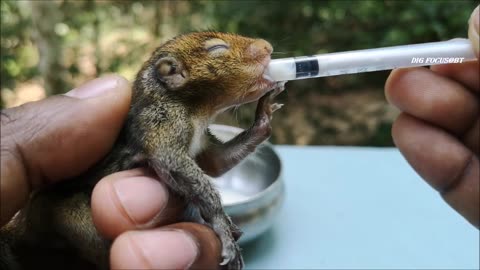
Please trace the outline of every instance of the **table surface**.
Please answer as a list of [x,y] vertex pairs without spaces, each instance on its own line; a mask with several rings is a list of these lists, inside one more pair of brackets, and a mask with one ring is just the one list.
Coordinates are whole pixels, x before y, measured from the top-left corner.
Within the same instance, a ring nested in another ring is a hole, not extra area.
[[280,146],[274,146],[282,161],[283,167],[283,176],[286,186],[286,199],[273,227],[257,239],[243,246],[246,269],[358,269],[362,268],[375,269],[479,269],[479,232],[446,204],[441,197],[416,174],[395,148],[333,147]]

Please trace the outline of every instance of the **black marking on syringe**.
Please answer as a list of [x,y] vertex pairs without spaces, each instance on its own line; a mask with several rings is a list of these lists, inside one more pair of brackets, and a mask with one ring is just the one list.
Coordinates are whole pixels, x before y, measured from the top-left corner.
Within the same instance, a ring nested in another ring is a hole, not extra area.
[[319,67],[318,60],[314,57],[310,56],[312,57],[294,57],[296,69],[296,78],[309,77],[314,77],[318,75],[319,73]]

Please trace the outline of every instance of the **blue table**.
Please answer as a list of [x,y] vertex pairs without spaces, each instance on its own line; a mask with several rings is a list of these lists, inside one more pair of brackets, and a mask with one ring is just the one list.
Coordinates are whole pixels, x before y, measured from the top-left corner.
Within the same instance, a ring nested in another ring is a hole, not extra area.
[[441,197],[424,182],[411,168],[396,148],[322,147],[275,146],[283,162],[283,175],[286,185],[286,200],[273,228],[253,242],[246,244],[243,248],[247,269],[346,269],[392,269],[422,268],[437,269],[479,269],[479,232],[446,204]]

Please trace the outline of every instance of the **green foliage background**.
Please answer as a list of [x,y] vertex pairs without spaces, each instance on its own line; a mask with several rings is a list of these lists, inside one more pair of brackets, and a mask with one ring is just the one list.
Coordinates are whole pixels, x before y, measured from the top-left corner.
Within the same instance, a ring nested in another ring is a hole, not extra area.
[[[466,37],[468,18],[478,2],[473,0],[429,1],[364,0],[358,1],[327,0],[249,1],[80,1],[76,0],[50,1],[25,1],[1,0],[1,74],[2,106],[9,106],[4,97],[8,94],[15,94],[20,83],[32,82],[44,87],[47,94],[58,94],[97,76],[110,72],[119,73],[131,79],[152,50],[162,42],[180,33],[196,30],[212,29],[263,38],[271,42],[275,49],[274,58],[445,40],[457,37]],[[289,82],[287,86],[288,92],[279,98],[287,105],[275,116],[273,141],[277,143],[296,144],[322,144],[391,146],[390,126],[397,112],[385,103],[382,92],[388,72],[369,73]],[[246,126],[251,122],[252,107],[247,107],[219,119],[225,123]],[[42,70],[42,45],[46,51],[52,50],[54,64]],[[37,17],[48,30],[41,32]]]

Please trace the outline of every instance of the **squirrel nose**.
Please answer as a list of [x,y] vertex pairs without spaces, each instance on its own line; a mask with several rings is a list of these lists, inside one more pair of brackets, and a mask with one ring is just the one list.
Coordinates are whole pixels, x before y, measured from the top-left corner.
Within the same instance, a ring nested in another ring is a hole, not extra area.
[[273,52],[273,48],[270,43],[265,40],[261,39],[257,39],[251,44],[250,45],[247,50],[250,55],[255,58],[256,57],[269,55]]

